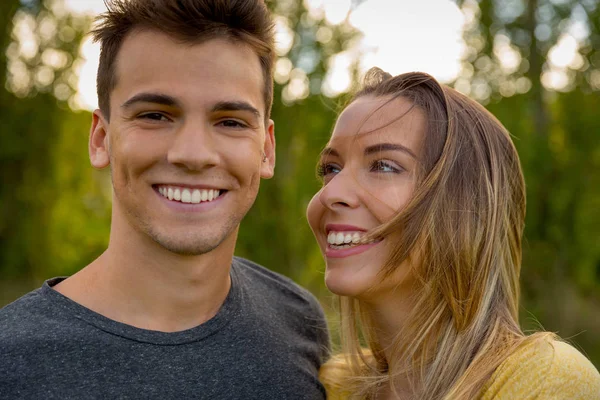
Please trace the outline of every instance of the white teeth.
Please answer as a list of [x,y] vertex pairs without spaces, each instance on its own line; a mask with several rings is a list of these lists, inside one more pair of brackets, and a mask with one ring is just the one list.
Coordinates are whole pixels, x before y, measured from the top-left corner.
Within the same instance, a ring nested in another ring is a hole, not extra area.
[[184,189],[182,192],[181,197],[181,201],[184,203],[191,203],[191,194],[189,190],[188,189]]
[[162,186],[157,189],[159,193],[170,200],[180,201],[183,203],[189,203],[196,204],[203,202],[211,201],[219,197],[220,193],[220,190],[209,189],[194,189],[171,187]]
[[202,195],[201,196],[201,191],[197,189],[195,189],[192,194],[192,203],[196,204],[200,203]]
[[327,241],[329,245],[339,246],[346,245],[352,245],[359,244],[364,233],[365,232],[337,232],[331,231],[327,237]]
[[328,234],[327,241],[330,245],[331,244],[335,243],[335,239],[336,235],[334,232],[331,232]]

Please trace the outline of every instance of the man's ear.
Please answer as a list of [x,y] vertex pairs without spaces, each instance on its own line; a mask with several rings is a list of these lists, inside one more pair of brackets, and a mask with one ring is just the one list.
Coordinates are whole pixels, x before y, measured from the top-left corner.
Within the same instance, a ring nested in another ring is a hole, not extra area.
[[[272,178],[274,174],[275,162],[276,155],[275,154],[275,146],[274,125],[274,121],[270,119],[268,122],[266,129],[265,140],[263,150],[264,154],[261,166],[260,174],[262,178],[267,179]],[[266,160],[264,158],[265,156]]]
[[89,153],[90,161],[93,167],[100,169],[107,167],[110,163],[109,150],[108,123],[99,109],[96,109],[93,113],[93,118],[90,131],[89,146]]

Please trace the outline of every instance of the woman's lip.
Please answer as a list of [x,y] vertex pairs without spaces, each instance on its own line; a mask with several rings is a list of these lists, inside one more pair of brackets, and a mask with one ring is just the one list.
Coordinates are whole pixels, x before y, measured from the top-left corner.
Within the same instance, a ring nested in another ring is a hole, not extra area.
[[380,243],[381,241],[370,243],[362,245],[358,245],[340,249],[334,249],[327,245],[325,251],[325,256],[328,258],[342,258],[349,257],[355,255],[360,254],[370,249]]
[[325,225],[325,230],[326,234],[330,234],[328,233],[332,231],[339,232],[366,232],[367,230],[363,228],[345,224],[329,224]]

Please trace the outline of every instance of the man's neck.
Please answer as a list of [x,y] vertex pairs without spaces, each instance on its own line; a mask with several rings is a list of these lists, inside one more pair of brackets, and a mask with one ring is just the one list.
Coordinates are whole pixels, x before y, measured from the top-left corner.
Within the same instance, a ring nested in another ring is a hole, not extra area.
[[214,250],[206,254],[195,256],[184,256],[170,252],[138,232],[129,235],[125,240],[118,240],[111,235],[111,242],[107,250],[96,260],[76,274],[55,286],[55,290],[84,306],[106,317],[138,328],[168,332],[180,331],[200,325],[216,315],[228,294],[231,285],[230,270],[237,233],[235,232]]

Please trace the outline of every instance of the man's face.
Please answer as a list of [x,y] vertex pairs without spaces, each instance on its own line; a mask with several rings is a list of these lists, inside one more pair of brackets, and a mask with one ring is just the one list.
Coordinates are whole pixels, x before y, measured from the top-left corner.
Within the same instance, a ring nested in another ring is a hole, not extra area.
[[265,126],[263,91],[263,76],[258,58],[249,47],[219,39],[211,40],[197,45],[181,44],[165,34],[142,30],[131,34],[126,38],[119,53],[116,68],[116,86],[112,92],[110,121],[97,110],[94,114],[90,143],[90,158],[95,167],[102,168],[110,164],[113,184],[113,230],[124,227],[152,240],[167,250],[179,254],[195,255],[207,253],[229,238],[234,241],[239,224],[255,200],[261,178],[271,178],[274,166],[274,141],[272,120]]

